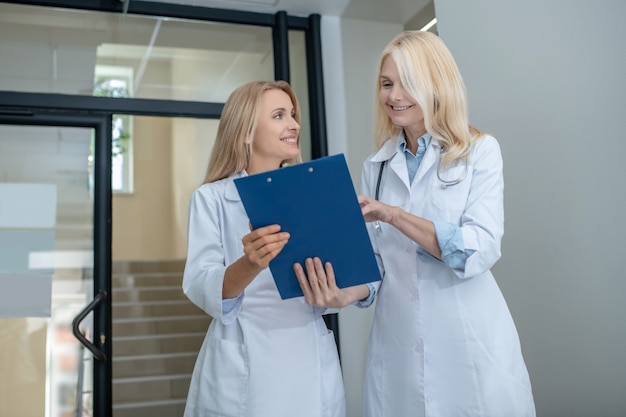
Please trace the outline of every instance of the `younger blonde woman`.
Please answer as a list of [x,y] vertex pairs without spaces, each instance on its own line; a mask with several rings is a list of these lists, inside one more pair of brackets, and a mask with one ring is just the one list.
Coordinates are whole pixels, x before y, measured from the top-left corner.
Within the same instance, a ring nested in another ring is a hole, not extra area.
[[183,278],[183,289],[188,298],[213,317],[195,365],[185,410],[184,417],[292,417],[345,417],[345,411],[343,383],[334,336],[327,328],[321,314],[326,310],[310,306],[301,298],[281,299],[268,267],[269,263],[282,249],[289,239],[289,234],[281,231],[279,225],[272,225],[251,231],[248,218],[233,181],[240,177],[278,168],[285,163],[300,162],[299,134],[300,112],[296,97],[287,82],[259,82],[247,83],[235,90],[228,99],[223,110],[205,181],[192,195],[189,214],[188,255]]

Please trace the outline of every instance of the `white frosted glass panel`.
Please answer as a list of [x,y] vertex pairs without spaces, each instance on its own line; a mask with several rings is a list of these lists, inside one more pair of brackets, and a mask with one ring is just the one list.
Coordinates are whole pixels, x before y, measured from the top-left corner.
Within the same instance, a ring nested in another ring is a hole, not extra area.
[[93,251],[51,251],[49,252],[31,252],[29,255],[29,269],[53,269],[83,268],[93,268]]
[[54,227],[56,222],[57,186],[54,184],[30,184],[8,183],[0,183],[0,228],[50,228]]
[[32,231],[14,230],[0,230],[0,269],[0,273],[25,273],[32,272],[29,268],[29,256],[31,252],[53,251],[55,243],[55,232],[51,230]]

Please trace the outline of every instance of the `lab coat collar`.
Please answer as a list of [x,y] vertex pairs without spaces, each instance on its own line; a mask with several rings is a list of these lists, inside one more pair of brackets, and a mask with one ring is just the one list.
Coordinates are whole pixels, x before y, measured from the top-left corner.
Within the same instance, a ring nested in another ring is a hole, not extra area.
[[244,177],[248,176],[245,170],[238,173],[236,173],[225,179],[226,182],[224,192],[224,196],[226,200],[235,201],[242,201],[234,182],[235,179]]
[[372,156],[371,161],[376,163],[390,160],[394,155],[398,153],[399,145],[402,140],[401,133],[396,138],[392,138],[388,139],[378,151]]

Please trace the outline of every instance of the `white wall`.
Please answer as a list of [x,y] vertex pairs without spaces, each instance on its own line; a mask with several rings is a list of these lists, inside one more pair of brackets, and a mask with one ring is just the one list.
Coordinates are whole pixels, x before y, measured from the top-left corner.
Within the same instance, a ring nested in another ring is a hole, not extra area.
[[626,416],[626,276],[621,260],[625,248],[626,178],[626,51],[623,45],[626,38],[626,2],[619,0],[509,0],[505,2],[490,0],[435,0],[439,33],[456,57],[468,89],[471,119],[475,125],[494,134],[502,145],[505,167],[505,209],[506,219],[503,256],[494,271],[516,320],[532,382],[539,417]]
[[[621,0],[550,0],[500,1],[491,0],[435,0],[439,34],[453,51],[468,87],[471,123],[495,135],[501,143],[505,165],[505,234],[502,260],[493,268],[518,327],[535,394],[538,417],[626,416],[626,277],[619,260],[625,245],[626,227],[621,219],[626,210],[626,93],[626,51],[622,45],[626,30],[620,19],[626,15],[626,3]],[[384,45],[403,28],[398,25],[325,17],[322,22],[324,71],[330,153],[345,152],[355,184],[359,188],[361,163],[372,150],[374,84],[378,57]],[[359,417],[365,347],[373,310],[346,309],[340,315],[341,348],[350,417]]]
[[[322,40],[325,92],[329,154],[345,153],[355,188],[359,192],[362,162],[374,151],[373,137],[374,119],[375,87],[379,55],[388,42],[402,30],[402,25],[381,23],[352,19],[343,19],[325,16],[322,20]],[[362,417],[362,388],[367,342],[374,308],[362,309],[348,307],[339,313],[340,345],[349,417]]]

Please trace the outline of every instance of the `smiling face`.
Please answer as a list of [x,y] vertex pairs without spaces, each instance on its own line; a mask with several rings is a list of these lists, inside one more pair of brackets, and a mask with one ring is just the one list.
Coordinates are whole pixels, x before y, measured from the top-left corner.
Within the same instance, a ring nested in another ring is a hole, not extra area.
[[276,89],[266,91],[263,95],[258,113],[258,118],[255,131],[251,141],[251,155],[247,170],[248,174],[253,174],[279,168],[281,163],[286,160],[297,158],[300,153],[299,144],[299,136],[300,126],[295,118],[295,108],[288,94],[281,90]]
[[396,63],[390,55],[384,58],[380,73],[379,86],[379,101],[394,125],[404,128],[408,140],[416,140],[421,136],[426,133],[422,109],[403,87]]

